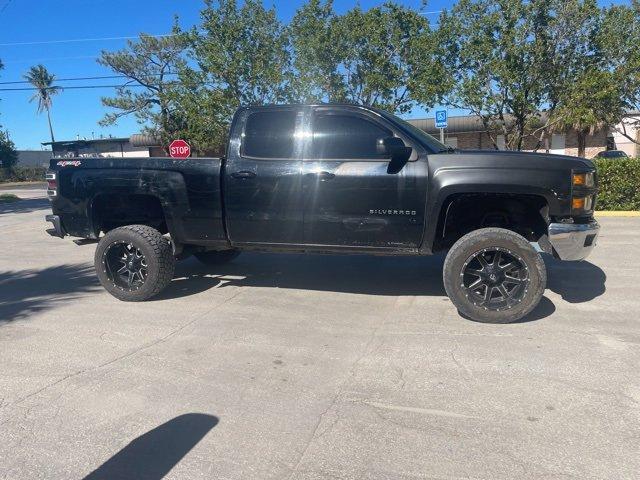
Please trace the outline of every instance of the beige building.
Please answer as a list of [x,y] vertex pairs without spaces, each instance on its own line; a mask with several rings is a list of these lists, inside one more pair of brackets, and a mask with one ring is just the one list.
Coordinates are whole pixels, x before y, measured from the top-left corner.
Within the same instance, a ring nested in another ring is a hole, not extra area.
[[115,158],[138,157],[148,157],[152,155],[151,151],[152,147],[146,146],[140,146],[133,143],[129,137],[124,138],[117,138],[81,139],[66,141],[46,142],[41,145],[51,148],[53,158],[86,157],[110,157]]
[[[640,157],[640,146],[619,132],[624,132],[629,136],[640,141],[640,130],[635,128],[633,124],[640,120],[640,113],[631,115],[621,124],[613,128],[602,128],[587,136],[585,150],[587,158],[592,158],[604,150],[623,150],[631,157]],[[445,143],[453,147],[463,149],[495,149],[495,145],[484,129],[480,119],[475,116],[449,116],[448,127],[445,131]],[[576,130],[568,130],[563,132],[558,132],[545,136],[536,151],[557,154],[578,156],[578,136]],[[427,119],[415,119],[409,120],[410,123],[439,139],[440,131],[435,126],[434,118]],[[535,151],[538,143],[534,138],[525,140],[524,151]],[[496,141],[498,149],[505,150],[505,139],[503,135],[496,135]]]

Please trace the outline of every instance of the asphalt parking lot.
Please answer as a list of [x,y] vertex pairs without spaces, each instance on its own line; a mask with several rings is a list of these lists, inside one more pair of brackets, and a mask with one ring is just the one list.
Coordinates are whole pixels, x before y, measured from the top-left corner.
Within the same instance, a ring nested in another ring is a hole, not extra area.
[[207,269],[191,259],[180,263],[172,285],[156,300],[140,304],[120,303],[98,285],[91,266],[95,245],[80,246],[44,234],[48,204],[41,189],[25,188],[12,192],[26,199],[0,208],[0,479],[105,478],[170,479],[390,479],[639,478],[640,451],[640,218],[603,218],[600,242],[589,262],[563,263],[548,259],[549,285],[540,307],[523,322],[510,325],[485,325],[462,319],[445,296],[441,278],[442,257],[400,258],[243,254],[230,265]]

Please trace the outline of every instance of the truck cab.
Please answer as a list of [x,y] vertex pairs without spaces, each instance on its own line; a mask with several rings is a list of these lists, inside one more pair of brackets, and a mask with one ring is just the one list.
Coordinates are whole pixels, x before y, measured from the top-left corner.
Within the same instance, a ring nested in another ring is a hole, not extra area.
[[[425,222],[425,206],[428,188],[427,155],[433,152],[413,140],[385,117],[370,110],[353,106],[286,106],[282,107],[245,108],[238,111],[234,120],[225,165],[225,200],[228,235],[233,244],[243,248],[258,245],[297,247],[326,250],[357,249],[375,252],[417,252],[420,246]],[[396,173],[390,173],[390,160],[384,142],[394,138],[401,139],[407,157]],[[434,144],[439,150],[447,148]]]

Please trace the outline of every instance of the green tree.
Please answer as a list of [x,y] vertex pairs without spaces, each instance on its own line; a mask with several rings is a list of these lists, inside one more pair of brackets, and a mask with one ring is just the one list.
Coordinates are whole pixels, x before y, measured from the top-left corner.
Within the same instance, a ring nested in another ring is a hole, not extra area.
[[16,165],[18,161],[18,157],[16,149],[14,144],[9,137],[7,132],[0,129],[0,167],[7,170],[11,170]]
[[172,85],[168,91],[167,96],[177,107],[174,113],[175,137],[188,140],[195,155],[220,155],[224,153],[230,120],[233,114],[233,109],[224,91],[207,86],[202,73],[185,66],[179,69],[179,81]]
[[557,119],[553,113],[561,102],[567,86],[582,74],[582,67],[589,64],[588,39],[593,35],[598,11],[595,0],[460,0],[451,10],[441,15],[439,33],[443,46],[442,55],[450,76],[451,94],[446,97],[447,103],[459,108],[467,109],[479,117],[495,146],[497,133],[504,135],[506,148],[522,150],[526,138],[531,136],[539,140]]
[[433,105],[443,84],[438,80],[443,67],[435,54],[435,38],[427,20],[416,11],[388,2],[381,6],[364,11],[358,5],[343,15],[335,14],[331,1],[311,0],[298,10],[292,21],[290,28],[295,55],[294,65],[296,70],[298,93],[303,101],[316,100],[323,101],[342,101],[373,106],[400,113],[408,112],[418,103],[428,106]]
[[232,106],[287,102],[291,99],[291,55],[286,28],[278,19],[274,8],[265,9],[261,0],[245,0],[240,7],[235,0],[205,0],[205,7],[201,12],[202,23],[191,31],[188,36],[193,54],[193,59],[202,73],[203,79],[210,88],[219,90]]
[[37,111],[39,114],[46,110],[51,142],[55,141],[51,119],[52,97],[58,94],[62,91],[61,87],[53,85],[56,75],[50,74],[44,66],[42,64],[31,67],[29,71],[23,77],[32,84],[36,88],[36,93],[31,97],[30,102],[37,100],[38,104]]
[[562,100],[554,113],[555,121],[552,129],[564,131],[569,128],[576,131],[578,142],[578,156],[585,157],[586,149],[586,138],[588,134],[592,134],[598,129],[606,127],[610,122],[609,114],[605,113],[618,101],[619,91],[617,87],[612,81],[612,72],[593,69],[584,72],[580,77],[576,78],[572,85],[567,85],[567,90]]
[[[597,75],[597,71],[593,43],[600,25],[600,10],[595,0],[546,0],[533,3],[533,16],[545,20],[539,23],[541,29],[540,58],[544,70],[545,112],[543,126],[537,130],[538,136],[538,146],[542,145],[542,137],[560,129],[575,128],[578,134],[578,139],[584,149],[586,133],[592,132],[601,126],[597,124],[586,127],[584,123],[587,118],[585,106],[589,105],[589,91],[604,78]],[[602,91],[598,97],[598,102],[602,102],[610,92]],[[572,119],[567,117],[573,108],[577,108],[576,117]],[[587,100],[586,104],[581,104],[581,100]]]
[[365,12],[356,7],[341,17],[338,23],[338,34],[345,39],[346,46],[342,63],[345,74],[347,98],[356,103],[378,107],[392,112],[405,113],[411,110],[417,101],[411,94],[419,90],[422,104],[430,106],[435,100],[435,95],[428,95],[437,84],[437,71],[434,71],[434,56],[432,48],[432,38],[428,22],[424,17],[414,10],[391,3],[386,3],[382,6],[369,9]]
[[[640,104],[640,3],[635,0],[631,6],[617,6],[601,9],[591,5],[587,16],[582,15],[582,29],[572,30],[566,36],[573,44],[571,49],[581,49],[581,55],[568,55],[579,60],[572,62],[561,56],[557,56],[563,67],[550,70],[564,73],[564,78],[553,78],[550,84],[551,98],[555,107],[551,115],[555,129],[574,128],[578,137],[578,154],[584,157],[586,152],[585,143],[587,135],[598,129],[609,127],[619,128],[621,133],[631,140],[637,142],[626,130],[625,117],[630,110],[637,110]],[[573,10],[568,13],[578,18],[581,12]]]
[[627,129],[627,125],[640,129],[640,121],[623,122],[628,112],[640,110],[640,0],[633,0],[630,5],[617,5],[603,9],[600,26],[594,42],[594,50],[600,71],[606,73],[601,76],[600,82],[602,87],[611,93],[607,102],[597,104],[599,108],[595,113],[598,122],[603,123],[615,128],[630,141],[640,143],[639,138],[631,135]]
[[101,126],[113,125],[123,116],[133,115],[142,126],[145,132],[155,136],[166,146],[181,127],[179,109],[170,90],[176,82],[176,74],[184,65],[185,38],[175,30],[174,35],[155,37],[141,33],[138,41],[129,41],[126,48],[115,52],[103,51],[97,62],[130,79],[116,90],[116,97],[102,97],[102,105],[116,110],[107,114],[100,122]]
[[234,111],[241,105],[256,105],[291,101],[291,55],[286,27],[278,20],[275,9],[265,9],[261,1],[247,0],[240,7],[235,0],[205,1],[205,7],[201,12],[201,25],[181,35],[188,46],[188,62],[178,66],[179,81],[171,86],[169,97],[179,107],[179,133],[199,153],[221,153]]
[[310,0],[297,10],[289,26],[292,47],[295,54],[293,64],[296,73],[294,84],[297,98],[302,102],[308,103],[325,101],[330,102],[343,101],[347,98],[343,75],[339,70],[344,54],[344,44],[338,33],[338,17],[333,8],[333,1]]

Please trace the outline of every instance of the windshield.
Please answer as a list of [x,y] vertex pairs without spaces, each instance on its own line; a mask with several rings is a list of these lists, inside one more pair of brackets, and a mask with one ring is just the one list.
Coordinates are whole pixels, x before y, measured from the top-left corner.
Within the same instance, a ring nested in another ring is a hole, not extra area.
[[406,121],[392,114],[383,111],[379,111],[383,116],[392,121],[408,134],[416,139],[420,142],[428,149],[435,153],[450,151],[454,149],[442,143],[435,138],[424,131],[418,128]]

